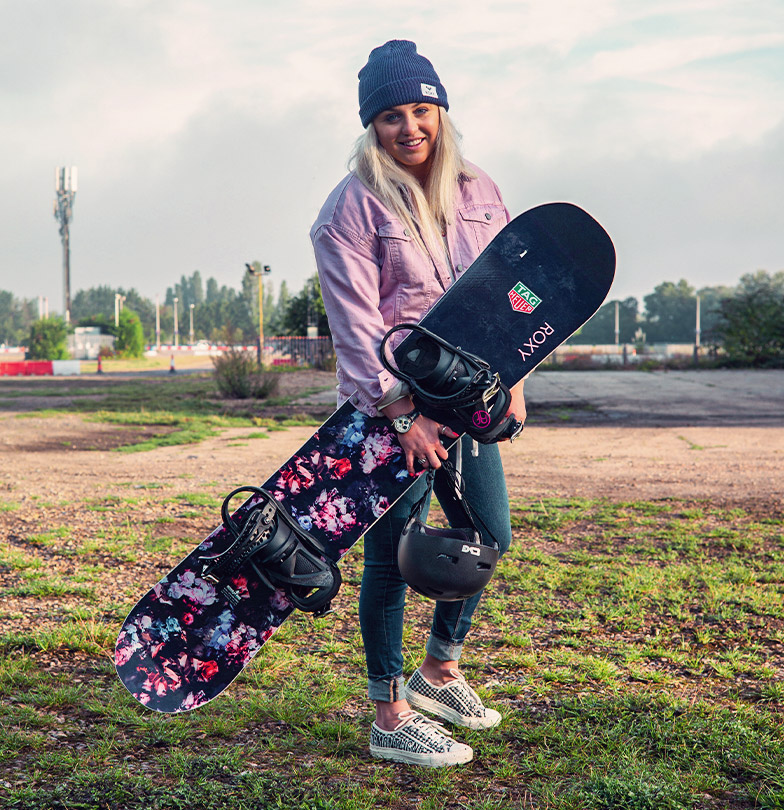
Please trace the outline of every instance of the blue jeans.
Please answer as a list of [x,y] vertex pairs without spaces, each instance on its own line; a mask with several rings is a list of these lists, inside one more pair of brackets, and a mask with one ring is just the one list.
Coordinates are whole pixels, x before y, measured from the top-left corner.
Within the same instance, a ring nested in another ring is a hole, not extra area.
[[[403,698],[403,664],[402,643],[407,585],[401,576],[397,564],[397,549],[401,532],[413,505],[425,493],[426,483],[424,474],[403,497],[364,535],[364,569],[360,593],[359,614],[368,672],[369,696],[371,700],[393,701]],[[498,445],[480,445],[478,458],[471,454],[473,440],[463,436],[462,470],[467,498],[498,542],[502,554],[509,548],[511,537],[508,497]],[[458,602],[435,602],[433,622],[426,648],[428,653],[441,661],[459,660],[464,640],[470,628],[473,614],[481,597],[481,593],[467,600]],[[458,526],[465,524],[462,510],[450,496],[451,487],[445,477],[436,473],[434,489],[448,520]],[[455,448],[450,453],[450,462],[455,463]]]

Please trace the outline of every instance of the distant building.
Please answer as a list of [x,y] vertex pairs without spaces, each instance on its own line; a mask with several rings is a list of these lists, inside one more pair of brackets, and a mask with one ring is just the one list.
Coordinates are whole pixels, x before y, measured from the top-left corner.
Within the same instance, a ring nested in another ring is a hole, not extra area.
[[115,338],[113,335],[103,334],[100,327],[76,327],[73,334],[68,336],[68,349],[73,359],[96,360],[100,351],[104,346],[114,351]]

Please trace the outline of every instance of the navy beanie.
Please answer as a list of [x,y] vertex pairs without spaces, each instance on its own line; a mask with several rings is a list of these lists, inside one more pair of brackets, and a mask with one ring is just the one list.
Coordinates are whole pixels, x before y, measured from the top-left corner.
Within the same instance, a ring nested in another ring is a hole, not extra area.
[[367,127],[374,117],[384,110],[394,106],[421,102],[439,105],[448,110],[449,106],[446,92],[430,61],[417,53],[415,42],[404,40],[392,40],[372,50],[367,63],[359,72],[359,113],[363,128]]

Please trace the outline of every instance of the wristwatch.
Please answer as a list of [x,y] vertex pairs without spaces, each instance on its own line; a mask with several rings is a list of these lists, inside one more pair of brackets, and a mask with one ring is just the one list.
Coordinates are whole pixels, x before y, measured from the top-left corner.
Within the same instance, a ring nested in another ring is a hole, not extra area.
[[392,428],[399,434],[407,433],[411,428],[415,419],[422,414],[417,410],[415,409],[410,412],[392,419]]

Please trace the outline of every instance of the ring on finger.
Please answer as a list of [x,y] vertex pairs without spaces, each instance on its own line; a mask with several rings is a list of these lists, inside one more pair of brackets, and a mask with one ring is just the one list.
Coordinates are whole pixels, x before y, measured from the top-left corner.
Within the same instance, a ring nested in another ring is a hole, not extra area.
[[429,464],[427,463],[429,463],[427,458],[418,458],[417,460],[420,464],[424,466]]

